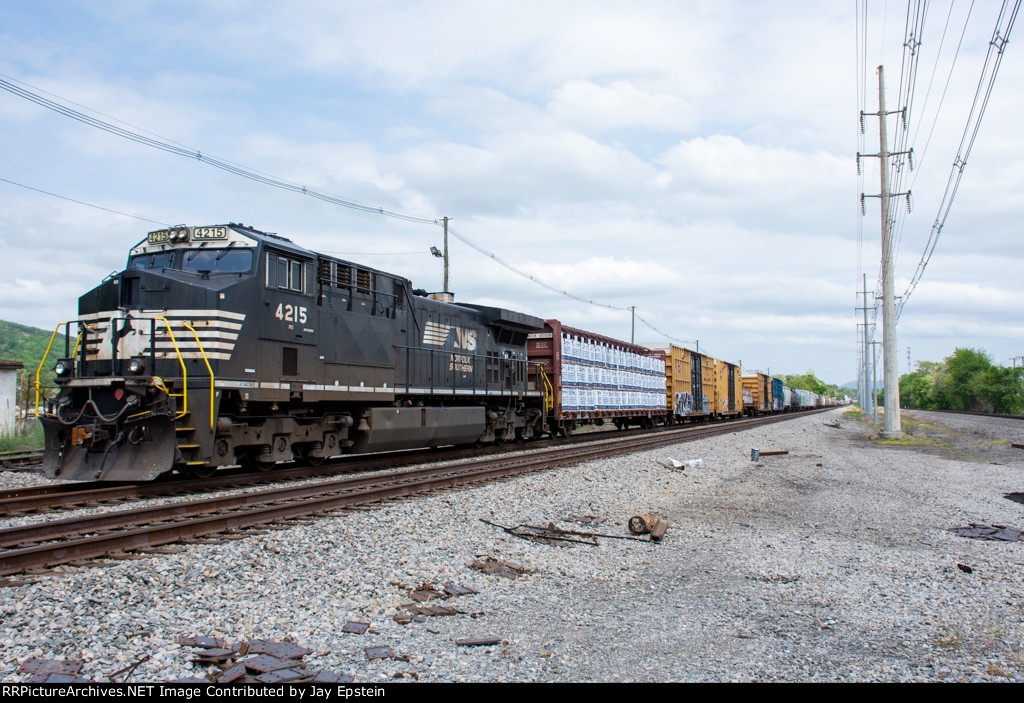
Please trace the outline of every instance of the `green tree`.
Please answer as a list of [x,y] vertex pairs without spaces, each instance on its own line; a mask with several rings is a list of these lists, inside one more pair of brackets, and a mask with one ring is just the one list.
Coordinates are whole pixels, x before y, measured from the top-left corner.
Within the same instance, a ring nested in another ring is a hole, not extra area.
[[1024,410],[1024,368],[1010,368],[993,365],[990,355],[980,349],[958,348],[940,363],[930,362],[919,362],[917,371],[902,376],[900,382],[901,405],[908,408],[953,410],[1007,414],[1021,414]]

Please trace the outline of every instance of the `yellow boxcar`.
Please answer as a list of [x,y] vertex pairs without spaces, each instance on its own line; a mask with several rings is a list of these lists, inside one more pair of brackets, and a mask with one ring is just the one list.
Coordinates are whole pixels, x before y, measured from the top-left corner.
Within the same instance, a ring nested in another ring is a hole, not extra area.
[[741,372],[739,366],[726,361],[714,359],[716,384],[714,415],[724,417],[735,416],[743,413],[742,388]]
[[[764,373],[754,373],[756,374],[742,376],[741,380],[745,406],[748,402],[750,407],[745,407],[744,411],[749,415],[767,413],[772,411],[771,378]],[[747,396],[749,393],[749,401]]]
[[666,376],[666,406],[670,417],[676,422],[703,419],[715,415],[717,405],[716,372],[715,359],[691,350],[674,345],[667,345],[665,364]]

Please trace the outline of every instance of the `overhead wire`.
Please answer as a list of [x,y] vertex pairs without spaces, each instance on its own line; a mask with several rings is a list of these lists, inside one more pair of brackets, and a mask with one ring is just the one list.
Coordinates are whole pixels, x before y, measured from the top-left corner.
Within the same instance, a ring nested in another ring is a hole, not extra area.
[[[303,184],[285,180],[222,158],[215,157],[104,114],[6,76],[0,73],[0,88],[33,103],[79,122],[119,137],[175,155],[192,159],[221,170],[259,183],[355,210],[418,224],[441,225],[443,219],[411,215],[377,206],[370,205],[315,189]],[[521,269],[449,226],[448,232],[471,248],[512,272],[552,292],[589,305],[617,311],[630,311],[631,307],[604,303],[569,292]],[[67,105],[72,104],[120,123],[122,127],[72,108]],[[674,338],[659,331],[643,319],[644,324],[670,339]],[[63,102],[55,102],[42,94],[53,96]]]
[[[896,309],[898,319],[906,303],[919,283],[935,249],[956,195],[966,165],[980,128],[994,85],[1003,56],[1021,1],[1015,0],[1012,10],[1007,14],[1007,0],[1003,1],[992,35],[975,94],[941,202],[918,266]],[[1005,18],[1006,26],[1002,27]]]
[[4,178],[0,178],[1,181],[26,189],[50,196],[110,213],[138,220],[168,227],[172,226],[171,224],[119,211],[72,198],[47,191],[10,180]]

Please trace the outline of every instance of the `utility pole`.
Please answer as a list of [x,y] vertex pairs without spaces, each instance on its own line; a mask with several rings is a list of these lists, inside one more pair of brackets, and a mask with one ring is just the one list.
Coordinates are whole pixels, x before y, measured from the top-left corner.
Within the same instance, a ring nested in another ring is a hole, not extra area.
[[874,394],[868,392],[868,363],[867,354],[868,346],[867,299],[866,274],[863,274],[863,306],[856,309],[863,310],[863,340],[864,348],[863,367],[861,377],[863,381],[862,386],[865,392],[860,402],[861,408],[864,412],[872,412]]
[[[877,391],[876,368],[877,364],[876,355],[876,348],[879,342],[874,341],[870,343],[871,345],[871,355],[872,359],[871,372],[871,401],[873,417],[873,422],[877,423],[878,419],[877,406]],[[888,408],[889,399],[886,396],[886,407]]]
[[[887,113],[885,108],[884,69],[879,65],[879,111],[877,115],[880,121],[880,152],[876,155],[858,155],[858,168],[862,156],[877,156],[880,160],[881,190],[879,196],[868,196],[862,194],[862,211],[865,197],[880,197],[881,205],[882,269],[883,287],[882,303],[883,313],[883,362],[885,401],[885,428],[880,434],[885,439],[894,439],[902,436],[899,402],[899,382],[895,323],[896,319],[893,274],[893,260],[891,222],[889,212],[889,201],[891,197],[905,195],[909,206],[911,193],[889,193],[889,157],[909,153],[911,170],[913,166],[912,151],[891,153],[887,150]],[[899,110],[903,115],[905,127],[906,110]],[[863,118],[866,113],[861,113],[863,131]]]
[[913,372],[912,370],[911,353],[911,349],[909,345],[908,344],[907,350],[908,370],[908,374]]
[[631,313],[631,343],[635,343],[635,305],[630,307]]
[[443,255],[444,263],[443,290],[444,293],[449,293],[449,256],[448,233],[448,223],[450,218],[446,216],[443,218],[444,230]]

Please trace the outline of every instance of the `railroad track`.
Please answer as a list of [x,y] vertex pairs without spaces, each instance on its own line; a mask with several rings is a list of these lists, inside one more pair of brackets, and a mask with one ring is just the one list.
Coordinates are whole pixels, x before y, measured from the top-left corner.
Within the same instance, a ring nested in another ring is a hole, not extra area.
[[734,432],[787,419],[794,416],[768,416],[724,424],[704,425],[624,437],[604,437],[599,440],[500,457],[476,458],[441,467],[402,469],[372,476],[348,476],[310,485],[272,488],[264,491],[111,512],[82,517],[0,529],[0,577],[68,564],[78,564],[123,553],[152,551],[173,543],[213,536],[238,535],[254,528],[306,517],[335,513],[346,508],[537,471]]
[[[120,503],[233,489],[314,478],[322,478],[345,473],[382,470],[431,462],[453,461],[472,456],[484,456],[510,452],[515,445],[490,445],[478,448],[447,448],[337,457],[318,467],[299,465],[281,465],[272,471],[251,473],[238,469],[221,470],[210,478],[200,479],[175,476],[144,483],[82,482],[20,488],[0,491],[0,518],[17,516],[21,514],[87,508]],[[524,451],[563,445],[607,440],[610,435],[618,437],[647,434],[658,431],[635,429],[624,433],[612,430],[577,434],[566,439],[537,441],[522,445]],[[710,425],[684,425],[682,431],[693,431],[706,426],[723,426],[720,422]]]
[[954,414],[976,416],[1020,420],[1024,420],[1024,415],[998,414],[980,412],[924,409],[909,409],[903,408],[902,410],[918,411],[923,412],[931,412],[949,414]]
[[25,450],[6,452],[0,453],[0,470],[31,470],[41,465],[43,456],[43,450]]

